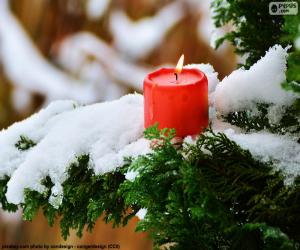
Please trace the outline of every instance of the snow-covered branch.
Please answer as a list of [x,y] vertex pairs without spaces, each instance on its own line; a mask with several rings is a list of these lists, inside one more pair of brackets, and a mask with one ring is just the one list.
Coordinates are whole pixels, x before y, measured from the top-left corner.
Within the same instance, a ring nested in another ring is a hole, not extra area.
[[[101,174],[113,170],[122,164],[125,156],[135,156],[149,152],[148,142],[142,138],[143,126],[143,97],[139,94],[126,96],[116,101],[79,107],[72,101],[56,101],[40,112],[20,123],[15,124],[0,134],[0,155],[1,161],[0,178],[6,175],[11,176],[8,186],[7,195],[8,201],[17,204],[23,201],[23,192],[26,187],[43,193],[45,187],[39,182],[48,175],[55,184],[52,190],[51,202],[55,205],[59,205],[60,199],[55,197],[60,197],[62,190],[61,184],[67,178],[66,173],[68,166],[79,156],[86,154],[90,155],[90,167],[94,169],[96,174]],[[19,150],[15,145],[20,139],[22,134],[37,144],[28,150]]]
[[[24,200],[24,189],[28,188],[40,192],[45,191],[45,187],[40,183],[42,179],[49,176],[54,184],[50,201],[54,206],[59,206],[62,198],[62,184],[67,178],[67,168],[75,161],[77,156],[90,155],[89,163],[95,174],[103,174],[114,170],[123,164],[124,157],[143,155],[151,151],[148,140],[142,138],[144,128],[143,119],[143,96],[138,94],[124,96],[119,100],[86,106],[78,106],[74,101],[56,101],[43,110],[29,118],[13,125],[0,133],[0,179],[6,175],[10,177],[6,196],[9,202],[18,204]],[[242,103],[242,108],[251,107],[252,103],[259,100],[270,101],[280,104],[289,97],[278,89],[279,82],[283,80],[286,64],[286,50],[276,45],[256,64],[249,71],[239,70],[234,72],[220,83],[218,83],[217,75],[210,65],[191,65],[187,67],[195,67],[204,71],[208,77],[211,109],[217,108],[217,111],[239,109],[238,103]],[[272,161],[286,173],[288,180],[299,173],[300,160],[299,155],[300,147],[292,136],[287,135],[283,136],[276,135],[265,131],[260,133],[246,133],[230,124],[224,123],[218,116],[212,115],[211,120],[213,130],[223,132],[231,139],[239,144],[242,148],[250,150],[253,156],[263,161]],[[21,145],[20,138],[30,140],[31,147],[26,150],[20,150]],[[278,99],[270,99],[267,94],[271,95],[278,93]],[[247,105],[242,102],[236,102],[240,97],[247,101]],[[267,79],[273,75],[273,86]],[[262,88],[266,84],[268,92],[264,92]],[[268,76],[259,78],[265,71]],[[269,64],[272,57],[272,65]]]
[[34,45],[16,18],[9,10],[9,5],[7,0],[2,0],[0,3],[0,61],[2,64],[6,75],[12,83],[27,89],[33,92],[41,94],[48,97],[49,100],[69,98],[76,100],[83,103],[90,103],[100,99],[96,92],[94,86],[86,82],[80,81],[71,77],[48,62],[40,53]]
[[256,63],[248,70],[242,68],[234,71],[229,76],[225,77],[217,87],[215,93],[215,104],[218,111],[224,114],[231,112],[253,108],[258,103],[268,103],[278,105],[290,105],[295,99],[295,95],[292,93],[284,90],[281,85],[286,79],[285,73],[287,68],[286,63],[288,54],[287,52],[288,48],[284,49],[279,45],[275,45],[266,52],[265,56]]

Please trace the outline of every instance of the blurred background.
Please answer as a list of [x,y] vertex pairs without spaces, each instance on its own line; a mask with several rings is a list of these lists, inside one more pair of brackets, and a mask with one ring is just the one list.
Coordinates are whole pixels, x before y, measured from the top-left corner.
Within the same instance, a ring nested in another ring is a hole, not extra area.
[[[59,99],[73,99],[85,104],[116,99],[123,95],[134,91],[141,92],[143,79],[147,73],[163,66],[175,65],[181,54],[185,54],[185,64],[194,63],[211,63],[219,75],[220,80],[236,67],[236,58],[231,47],[227,44],[222,45],[218,50],[214,50],[213,45],[215,39],[223,35],[230,27],[219,29],[214,28],[210,6],[211,0],[0,0],[0,128],[4,128],[17,121],[27,117],[52,101]],[[132,220],[129,226],[123,229],[113,229],[99,220],[92,234],[87,233],[79,240],[73,232],[66,242],[61,238],[58,224],[51,229],[41,214],[32,222],[21,222],[20,213],[14,214],[3,213],[0,209],[0,242],[17,244],[60,243],[77,244],[100,243],[104,244],[113,243],[121,244],[121,249],[152,249],[151,242],[145,234],[133,233],[137,219]]]

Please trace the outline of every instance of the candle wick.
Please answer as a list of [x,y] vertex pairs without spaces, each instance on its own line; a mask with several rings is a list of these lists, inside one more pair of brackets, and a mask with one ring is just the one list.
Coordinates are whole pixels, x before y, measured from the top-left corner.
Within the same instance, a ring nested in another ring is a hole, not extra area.
[[174,75],[175,73],[175,78],[177,82],[178,79],[178,75],[175,71]]

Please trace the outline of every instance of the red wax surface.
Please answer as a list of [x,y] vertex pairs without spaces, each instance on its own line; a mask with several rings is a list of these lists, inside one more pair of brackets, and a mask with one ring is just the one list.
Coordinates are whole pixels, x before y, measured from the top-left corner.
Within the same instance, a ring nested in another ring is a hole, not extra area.
[[199,133],[208,126],[208,84],[207,79],[203,72],[196,69],[183,69],[181,73],[178,76],[178,80],[176,81],[173,68],[163,68],[147,75],[144,81],[144,120],[146,128],[157,123],[159,124],[159,128],[175,128],[177,136],[182,137]]

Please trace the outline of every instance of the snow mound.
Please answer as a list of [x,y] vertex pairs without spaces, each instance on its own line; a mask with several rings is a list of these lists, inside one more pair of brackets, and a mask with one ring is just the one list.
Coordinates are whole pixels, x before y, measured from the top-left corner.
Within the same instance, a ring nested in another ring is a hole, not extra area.
[[208,90],[209,94],[213,93],[215,90],[215,89],[219,82],[218,75],[217,71],[216,73],[212,65],[208,64],[203,64],[203,63],[201,64],[190,64],[183,67],[188,68],[195,68],[203,72],[206,76],[208,80]]
[[11,176],[12,174],[25,159],[28,151],[19,151],[15,145],[20,139],[20,135],[25,135],[32,140],[37,143],[43,138],[47,131],[47,123],[52,119],[58,115],[64,112],[74,109],[76,103],[72,101],[57,101],[50,104],[47,108],[40,111],[39,113],[35,114],[21,122],[18,122],[14,124],[7,129],[2,130],[0,134],[0,157],[1,161],[0,170],[0,178],[5,175]]
[[[69,101],[55,102],[47,108],[26,120],[16,124],[0,134],[0,157],[2,161],[0,178],[5,174],[11,175],[6,196],[9,202],[18,204],[24,201],[24,196],[23,192],[26,187],[41,193],[45,191],[45,187],[40,182],[48,175],[55,184],[52,190],[52,195],[49,200],[52,205],[59,206],[62,198],[62,183],[68,178],[67,173],[68,166],[75,161],[76,157],[85,154],[90,154],[90,167],[94,169],[95,174],[102,174],[114,170],[123,163],[123,158],[150,152],[149,142],[142,138],[143,130],[143,96],[136,94],[124,96],[119,100],[86,106],[74,107],[74,103]],[[23,134],[38,144],[26,151],[20,151],[13,146]]]
[[274,47],[270,48],[263,58],[262,58],[248,70],[240,69],[233,71],[229,76],[225,77],[217,87],[214,95],[215,99],[215,106],[218,111],[224,114],[231,112],[254,108],[257,103],[267,103],[279,105],[290,105],[293,101],[295,97],[293,93],[285,91],[281,86],[281,85],[286,79],[285,75],[286,69],[287,52],[288,48],[283,48],[279,45],[275,45]]

